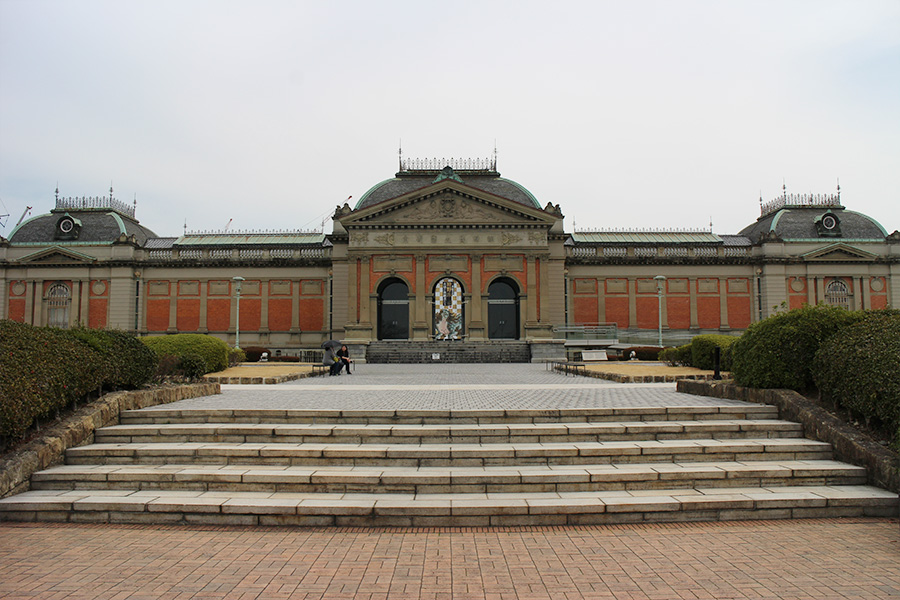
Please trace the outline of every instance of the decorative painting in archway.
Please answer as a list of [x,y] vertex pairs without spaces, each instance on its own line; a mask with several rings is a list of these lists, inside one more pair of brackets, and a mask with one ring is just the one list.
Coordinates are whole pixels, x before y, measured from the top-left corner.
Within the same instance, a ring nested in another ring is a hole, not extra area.
[[456,340],[463,338],[463,296],[462,287],[459,281],[451,277],[444,277],[436,282],[434,289],[434,328],[433,332],[435,340]]

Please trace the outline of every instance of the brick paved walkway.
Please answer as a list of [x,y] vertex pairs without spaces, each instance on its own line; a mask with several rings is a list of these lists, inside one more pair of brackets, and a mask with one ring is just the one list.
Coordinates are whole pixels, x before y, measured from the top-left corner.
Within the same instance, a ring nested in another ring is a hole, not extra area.
[[399,530],[20,524],[0,523],[0,597],[11,599],[280,599],[494,599],[498,600],[647,599],[884,599],[900,597],[900,537],[896,520],[843,519],[549,528]]

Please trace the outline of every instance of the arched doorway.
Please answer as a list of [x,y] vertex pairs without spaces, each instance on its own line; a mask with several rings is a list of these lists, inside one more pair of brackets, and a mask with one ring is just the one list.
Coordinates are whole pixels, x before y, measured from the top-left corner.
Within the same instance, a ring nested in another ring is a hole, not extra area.
[[488,339],[519,339],[519,311],[518,288],[513,280],[506,278],[500,278],[491,283],[488,289]]
[[438,280],[435,285],[433,295],[433,334],[435,340],[454,340],[461,339],[464,335],[464,309],[462,284],[453,277],[445,277]]
[[378,295],[378,340],[402,340],[409,339],[409,293],[407,283],[394,277],[385,281],[379,286]]
[[47,296],[47,313],[48,325],[52,327],[65,328],[69,327],[70,306],[71,302],[71,295],[69,287],[65,284],[61,283],[56,283],[49,288]]
[[828,283],[825,290],[825,299],[827,304],[838,306],[848,309],[850,308],[850,292],[849,288],[845,282],[839,279],[835,279]]

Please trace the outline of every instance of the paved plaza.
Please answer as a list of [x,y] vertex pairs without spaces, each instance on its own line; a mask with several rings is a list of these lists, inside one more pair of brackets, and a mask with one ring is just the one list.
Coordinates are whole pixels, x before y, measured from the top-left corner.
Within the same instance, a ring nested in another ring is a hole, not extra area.
[[[900,598],[900,532],[896,519],[872,518],[819,519],[566,526],[449,528],[261,527],[186,525],[0,523],[0,598],[23,599],[97,598],[123,600],[162,599],[505,599],[815,599]],[[701,406],[722,401],[676,393],[673,384],[619,384],[549,372],[541,365],[358,365],[352,376],[319,377],[273,386],[224,386],[222,395],[187,400],[149,410],[200,408],[457,411],[645,406]]]

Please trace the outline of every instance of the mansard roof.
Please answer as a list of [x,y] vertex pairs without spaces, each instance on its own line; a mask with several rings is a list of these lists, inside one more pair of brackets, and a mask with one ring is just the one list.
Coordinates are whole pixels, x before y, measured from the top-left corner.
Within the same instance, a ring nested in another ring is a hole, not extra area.
[[[761,215],[757,221],[743,229],[739,234],[749,238],[754,243],[758,243],[761,237],[773,235],[777,238],[786,241],[819,241],[826,237],[858,241],[883,241],[887,236],[886,230],[874,219],[866,215],[848,210],[841,204],[839,194],[827,195],[784,195],[761,207]],[[840,228],[827,236],[823,235],[819,223],[826,214],[832,214],[839,222]]]
[[[134,243],[143,246],[148,239],[157,237],[153,231],[141,225],[134,216],[134,207],[114,199],[111,193],[109,197],[95,198],[66,198],[56,197],[56,207],[47,214],[38,215],[20,224],[11,232],[9,242],[15,245],[41,245],[52,244],[75,245],[99,245],[110,244],[123,238],[133,238]],[[68,215],[77,223],[79,227],[77,234],[65,239],[60,238],[57,228],[60,219]]]
[[536,198],[521,184],[501,177],[494,161],[482,160],[427,159],[401,162],[401,169],[393,178],[380,182],[367,191],[356,204],[355,210],[368,207],[426,187],[443,179],[452,179],[469,186],[532,208],[541,208]]

